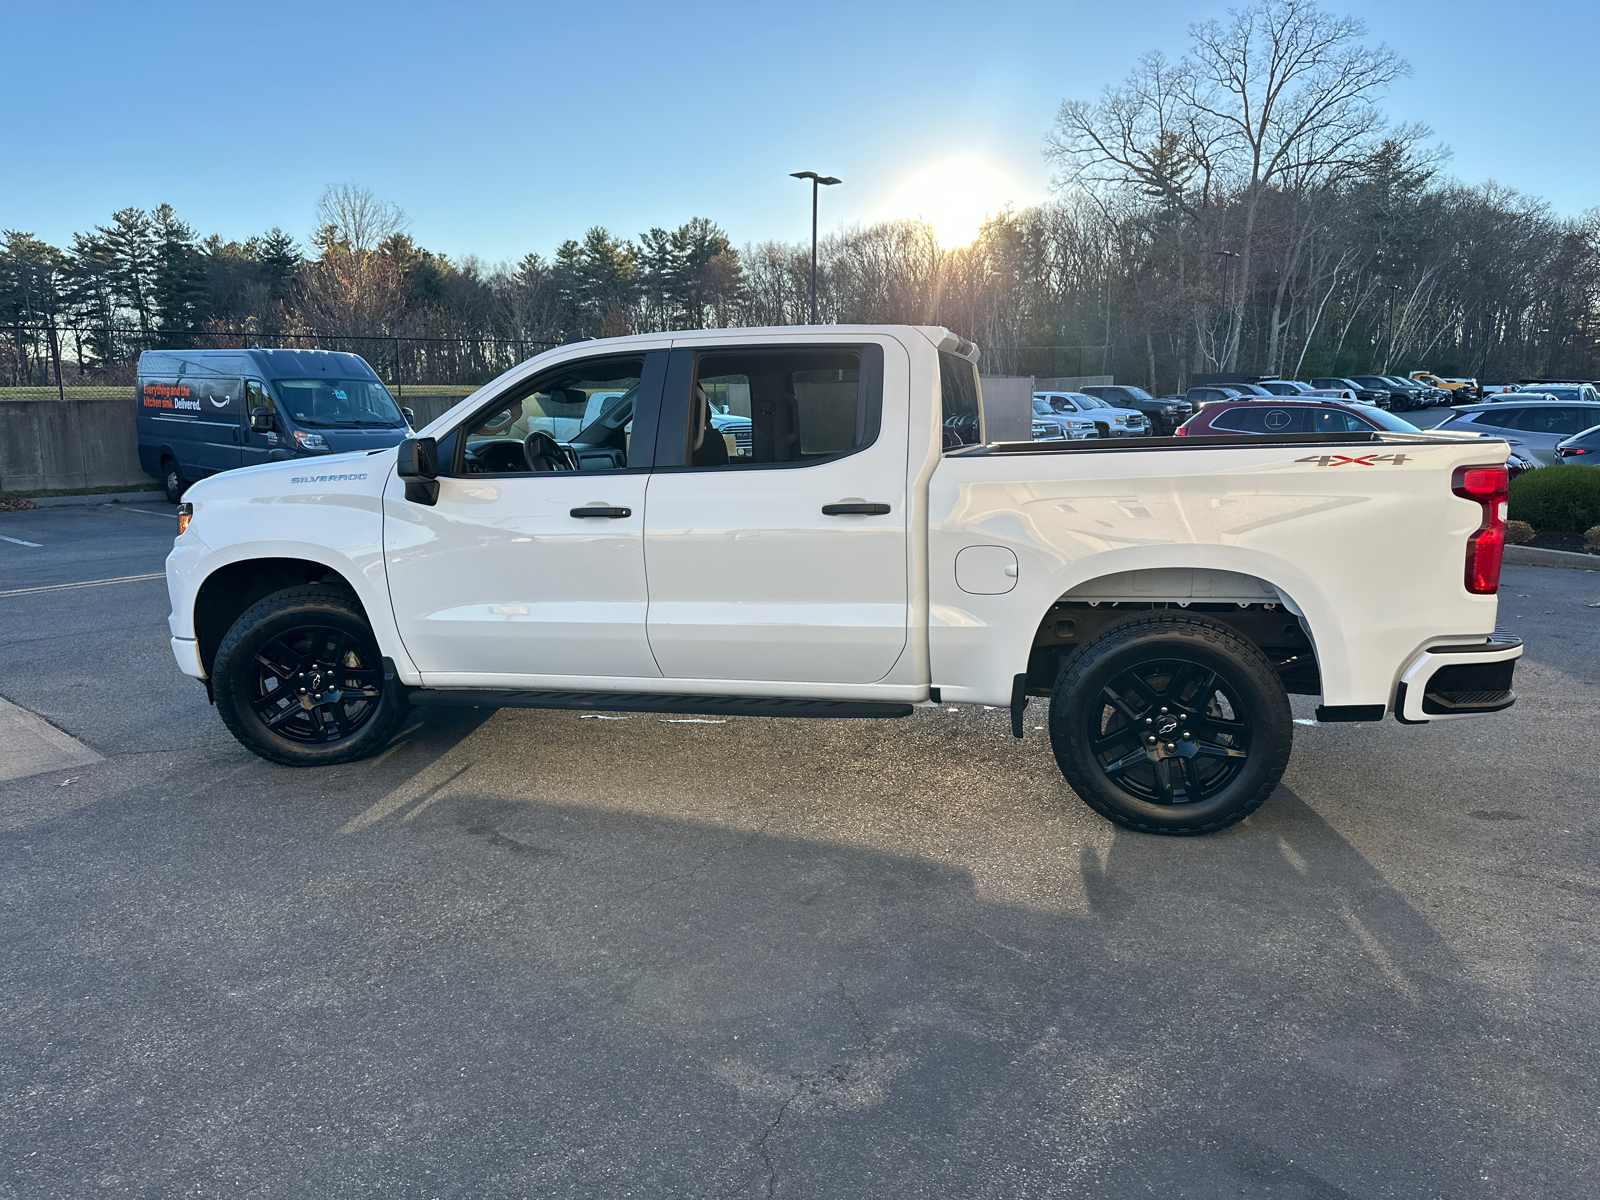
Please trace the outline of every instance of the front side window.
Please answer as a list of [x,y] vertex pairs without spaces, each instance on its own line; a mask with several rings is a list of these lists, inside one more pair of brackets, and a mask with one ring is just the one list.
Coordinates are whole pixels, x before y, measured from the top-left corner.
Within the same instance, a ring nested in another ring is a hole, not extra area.
[[817,347],[711,351],[697,354],[688,408],[688,450],[690,467],[755,467],[812,464],[852,453],[875,441],[881,404],[881,371],[863,370],[867,347]]
[[1311,411],[1309,432],[1318,433],[1346,433],[1371,432],[1372,426],[1353,413],[1319,409]]
[[642,355],[572,363],[507,393],[469,419],[463,430],[456,472],[466,474],[518,474],[554,471],[601,471],[627,469],[635,405],[645,368]]
[[279,411],[286,413],[296,424],[309,428],[385,428],[404,427],[407,423],[386,388],[377,380],[324,379],[278,379],[273,384],[280,400]]

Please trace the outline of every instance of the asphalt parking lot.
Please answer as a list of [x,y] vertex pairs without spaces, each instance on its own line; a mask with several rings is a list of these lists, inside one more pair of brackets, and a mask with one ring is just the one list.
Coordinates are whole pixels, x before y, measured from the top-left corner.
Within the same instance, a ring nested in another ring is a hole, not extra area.
[[1282,788],[1256,816],[1221,835],[1182,841],[1117,832],[1074,799],[1051,760],[1038,700],[1019,744],[1003,711],[943,707],[900,721],[690,721],[561,712],[436,710],[413,721],[378,761],[307,772],[270,766],[238,747],[168,653],[162,564],[173,530],[170,506],[154,503],[0,515],[0,695],[86,747],[80,765],[0,782],[0,1197],[168,1196],[603,1197],[1573,1197],[1600,1194],[1600,820],[1600,573],[1507,567],[1501,623],[1527,640],[1514,710],[1481,723],[1319,726],[1297,698],[1296,750]]

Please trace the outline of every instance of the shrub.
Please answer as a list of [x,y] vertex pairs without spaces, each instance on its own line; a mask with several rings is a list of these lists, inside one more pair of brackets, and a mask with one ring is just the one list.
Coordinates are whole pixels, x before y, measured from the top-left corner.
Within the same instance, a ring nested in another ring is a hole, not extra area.
[[1562,463],[1527,472],[1511,482],[1509,492],[1509,514],[1513,519],[1526,522],[1540,531],[1578,533],[1600,523],[1600,468]]
[[1600,554],[1600,524],[1589,529],[1585,533],[1585,547],[1588,552],[1595,554]]
[[1529,523],[1519,520],[1508,520],[1505,534],[1507,543],[1515,545],[1527,544],[1535,537],[1535,530]]

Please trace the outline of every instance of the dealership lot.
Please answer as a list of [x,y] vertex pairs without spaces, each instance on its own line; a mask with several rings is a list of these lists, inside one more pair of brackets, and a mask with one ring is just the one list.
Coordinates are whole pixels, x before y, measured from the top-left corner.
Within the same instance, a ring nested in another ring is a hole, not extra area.
[[1017,744],[1004,711],[948,706],[896,722],[714,720],[531,711],[421,713],[378,761],[307,772],[274,767],[240,749],[169,656],[161,564],[174,531],[170,506],[157,503],[0,514],[0,697],[49,723],[61,767],[1,782],[0,1196],[168,1195],[669,1196],[1575,1196],[1600,1191],[1600,1095],[1592,1033],[1600,1013],[1600,823],[1593,814],[1600,763],[1600,573],[1507,567],[1501,624],[1527,641],[1514,710],[1481,723],[1318,726],[1300,697],[1295,754],[1282,788],[1254,818],[1209,839],[1166,840],[1118,832],[1075,801],[1051,759],[1038,700]]

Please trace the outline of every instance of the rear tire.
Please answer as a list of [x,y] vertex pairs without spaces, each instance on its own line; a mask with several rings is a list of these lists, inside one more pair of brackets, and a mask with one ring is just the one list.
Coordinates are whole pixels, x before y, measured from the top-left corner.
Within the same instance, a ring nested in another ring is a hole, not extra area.
[[310,584],[278,591],[255,604],[235,621],[218,648],[211,674],[216,707],[225,725],[239,742],[263,758],[288,766],[321,766],[366,758],[381,749],[407,712],[404,686],[388,677],[374,635],[358,603],[347,591],[330,585]]
[[188,485],[174,460],[168,459],[163,461],[162,466],[163,481],[166,498],[170,503],[176,504],[180,502],[183,494]]
[[1261,806],[1283,777],[1292,745],[1292,718],[1286,693],[1274,667],[1259,648],[1226,626],[1199,615],[1138,617],[1107,629],[1080,650],[1057,681],[1052,694],[1049,723],[1052,747],[1063,776],[1087,805],[1118,825],[1142,832],[1184,836],[1214,832],[1240,821]]

